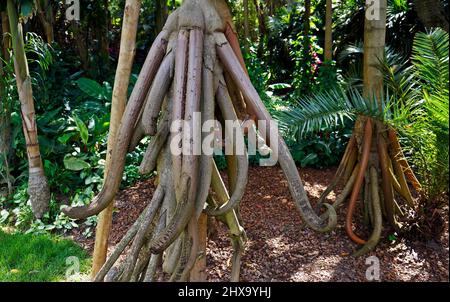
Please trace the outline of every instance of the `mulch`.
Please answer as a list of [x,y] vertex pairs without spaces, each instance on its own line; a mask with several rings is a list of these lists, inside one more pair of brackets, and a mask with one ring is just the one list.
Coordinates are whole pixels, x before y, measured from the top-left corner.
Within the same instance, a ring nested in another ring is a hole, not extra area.
[[[427,242],[403,238],[398,238],[394,241],[388,240],[389,235],[393,234],[393,230],[386,226],[383,231],[383,238],[375,250],[361,258],[350,256],[359,247],[347,237],[344,228],[345,206],[338,210],[339,220],[337,229],[329,233],[322,234],[305,227],[290,196],[288,185],[279,167],[251,167],[249,171],[249,179],[245,195],[241,204],[241,212],[248,239],[247,247],[242,259],[241,274],[241,281],[368,281],[366,274],[371,275],[373,264],[379,263],[379,274],[381,281],[449,281],[449,260],[448,211],[445,220],[445,230],[440,240]],[[113,227],[110,239],[110,251],[116,245],[150,200],[155,187],[152,179],[138,183],[134,186],[121,191],[116,198],[117,211],[113,214]],[[219,222],[216,237],[208,239],[207,256],[207,269],[208,281],[228,281],[230,277],[230,261],[232,250],[226,227]],[[320,170],[308,168],[299,171],[310,200],[314,204],[333,177],[335,169]],[[94,237],[84,238],[79,231],[75,231],[71,236],[92,253]],[[362,236],[367,238],[369,231],[359,227],[357,231]],[[328,198],[331,203],[336,196],[332,192]],[[356,216],[354,220],[359,221],[361,217]]]

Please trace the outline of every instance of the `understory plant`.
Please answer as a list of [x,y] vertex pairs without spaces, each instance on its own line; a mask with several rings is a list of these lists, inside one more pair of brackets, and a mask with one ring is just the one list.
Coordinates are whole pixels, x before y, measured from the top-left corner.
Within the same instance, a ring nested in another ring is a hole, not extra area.
[[[110,104],[112,89],[108,81],[101,83],[83,76],[82,72],[72,72],[72,62],[62,57],[66,55],[55,42],[51,47],[38,36],[28,32],[25,47],[29,58],[30,72],[35,93],[37,120],[40,148],[43,159],[43,163],[51,191],[51,196],[48,211],[39,219],[34,219],[26,190],[27,166],[24,137],[21,133],[21,123],[18,98],[14,80],[12,62],[4,62],[5,77],[1,79],[6,89],[6,100],[11,108],[11,146],[15,152],[9,156],[9,165],[3,165],[3,156],[0,160],[0,184],[11,182],[11,194],[3,194],[0,198],[0,224],[11,225],[24,232],[42,233],[48,231],[68,231],[81,225],[60,212],[60,206],[64,204],[82,205],[88,203],[101,188],[106,154],[106,145],[110,115]],[[148,140],[144,140],[128,156],[122,186],[127,186],[143,178],[138,172],[137,163],[141,160]],[[84,235],[91,235],[96,222],[95,216],[82,223]],[[137,76],[133,74],[130,83],[130,93]],[[5,171],[8,166],[9,178]]]

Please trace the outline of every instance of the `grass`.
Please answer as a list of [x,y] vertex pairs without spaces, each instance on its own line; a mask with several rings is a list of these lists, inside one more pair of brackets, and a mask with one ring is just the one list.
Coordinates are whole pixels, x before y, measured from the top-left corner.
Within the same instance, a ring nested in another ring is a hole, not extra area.
[[[88,271],[90,259],[88,253],[71,240],[51,235],[42,235],[24,234],[16,232],[9,232],[5,231],[0,228],[0,282],[10,281],[15,282],[23,282],[62,281],[66,280],[66,272],[68,272],[69,280],[72,280],[73,276],[77,276],[82,273]],[[77,263],[79,263],[79,271],[77,275]]]

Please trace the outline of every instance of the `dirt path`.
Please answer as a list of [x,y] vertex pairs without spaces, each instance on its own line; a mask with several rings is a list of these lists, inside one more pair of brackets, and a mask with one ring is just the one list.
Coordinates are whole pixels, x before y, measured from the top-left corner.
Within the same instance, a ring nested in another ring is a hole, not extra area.
[[[448,218],[446,222],[446,230],[440,243],[412,241],[403,239],[391,242],[386,238],[392,232],[388,229],[384,231],[384,238],[375,251],[368,255],[358,258],[348,256],[358,247],[347,238],[344,227],[345,208],[339,209],[339,224],[337,229],[328,234],[319,234],[304,226],[290,196],[287,184],[279,167],[252,167],[249,172],[250,178],[241,208],[245,228],[249,239],[247,248],[242,260],[241,281],[366,281],[366,270],[371,266],[365,263],[368,256],[378,256],[380,268],[380,277],[382,281],[449,281]],[[121,191],[116,200],[118,211],[114,215],[111,245],[116,244],[149,201],[154,190],[153,179],[139,183],[134,187]],[[225,227],[219,224],[217,237],[208,241],[207,262],[208,281],[229,281],[231,248]],[[310,200],[314,203],[334,175],[334,169],[323,170],[301,169],[300,173]],[[93,238],[84,239],[78,233],[74,238],[92,251]],[[336,197],[330,194],[330,200]]]

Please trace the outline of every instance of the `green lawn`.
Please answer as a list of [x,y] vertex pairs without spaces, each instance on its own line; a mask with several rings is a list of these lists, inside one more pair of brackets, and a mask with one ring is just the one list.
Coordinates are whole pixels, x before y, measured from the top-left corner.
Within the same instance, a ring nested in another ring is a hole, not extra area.
[[50,235],[37,235],[6,232],[0,228],[0,282],[7,281],[62,281],[66,280],[66,272],[69,271],[70,281],[76,275],[78,262],[80,274],[88,271],[90,259],[88,253],[85,251],[73,241]]

